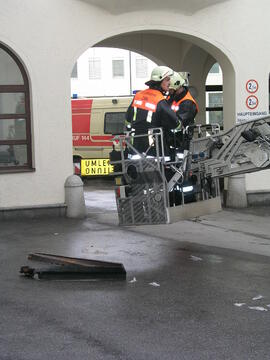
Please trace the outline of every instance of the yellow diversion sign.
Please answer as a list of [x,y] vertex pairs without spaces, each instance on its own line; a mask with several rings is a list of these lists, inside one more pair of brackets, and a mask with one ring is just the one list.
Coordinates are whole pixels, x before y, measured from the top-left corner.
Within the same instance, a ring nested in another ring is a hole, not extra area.
[[109,159],[81,159],[81,175],[84,176],[106,175],[108,175],[113,172],[113,166],[109,164]]

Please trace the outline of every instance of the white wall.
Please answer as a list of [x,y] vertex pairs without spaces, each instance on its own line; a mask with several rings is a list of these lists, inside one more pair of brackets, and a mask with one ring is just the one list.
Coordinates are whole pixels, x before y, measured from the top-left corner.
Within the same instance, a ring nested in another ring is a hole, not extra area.
[[[127,95],[132,94],[132,90],[140,90],[146,88],[145,83],[150,77],[151,71],[156,65],[155,63],[139,54],[127,51],[122,49],[93,47],[86,50],[77,60],[78,78],[71,78],[71,95],[76,94],[81,97],[86,96],[108,96]],[[94,59],[92,58],[100,59],[101,72],[99,79],[89,79],[89,59]],[[124,62],[124,76],[120,78],[113,77],[112,66],[112,59],[122,59]],[[136,77],[136,59],[145,59],[147,62],[147,72],[145,77],[141,78]]]
[[[206,51],[221,64],[224,76],[224,102],[229,114],[235,114],[227,120],[234,122],[238,113],[246,112],[246,102],[247,94],[245,86],[247,80],[254,77],[259,83],[258,98],[260,103],[255,111],[251,111],[249,117],[258,112],[268,112],[268,77],[270,69],[270,44],[266,30],[268,29],[270,4],[268,0],[261,0],[259,5],[252,0],[209,1],[205,2],[168,1],[156,0],[154,9],[145,5],[145,11],[141,2],[125,1],[117,12],[113,11],[113,2],[94,2],[90,0],[81,1],[77,0],[10,0],[1,2],[0,23],[0,41],[12,48],[22,60],[29,75],[32,98],[33,155],[36,171],[32,173],[8,174],[0,175],[0,207],[5,207],[62,203],[64,199],[64,181],[72,172],[70,92],[70,75],[74,62],[85,50],[105,39],[125,33],[150,31],[155,34],[165,34],[188,40]],[[149,47],[145,47],[142,41],[140,46],[138,37],[139,53],[144,53],[148,58],[152,51],[157,59],[172,59],[177,52],[176,48],[167,51],[167,45],[162,37]],[[262,184],[269,189],[269,181]],[[257,181],[259,186],[260,176]]]

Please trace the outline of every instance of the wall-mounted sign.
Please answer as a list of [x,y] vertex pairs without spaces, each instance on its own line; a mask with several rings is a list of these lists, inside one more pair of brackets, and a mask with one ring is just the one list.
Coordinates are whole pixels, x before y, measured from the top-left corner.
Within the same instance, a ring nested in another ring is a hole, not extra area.
[[246,101],[246,105],[248,108],[253,110],[253,109],[257,108],[257,107],[259,103],[258,99],[255,95],[251,95],[247,97]]
[[251,79],[247,81],[246,85],[246,89],[249,93],[253,93],[257,92],[258,88],[258,86],[259,86],[257,81],[253,79]]
[[255,118],[264,117],[268,115],[268,111],[250,111],[252,110],[244,111],[246,110],[238,112],[237,113],[237,123],[242,123]]

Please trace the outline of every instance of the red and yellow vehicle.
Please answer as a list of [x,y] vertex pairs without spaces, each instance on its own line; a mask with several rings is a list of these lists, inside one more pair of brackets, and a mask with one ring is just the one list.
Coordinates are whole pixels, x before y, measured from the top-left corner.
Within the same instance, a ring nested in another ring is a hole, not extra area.
[[108,175],[114,170],[109,163],[109,153],[111,152],[113,144],[112,139],[116,134],[122,134],[125,130],[125,113],[132,99],[131,95],[130,96],[116,97],[80,98],[71,100],[72,112],[73,155],[74,173],[83,176],[99,176]]

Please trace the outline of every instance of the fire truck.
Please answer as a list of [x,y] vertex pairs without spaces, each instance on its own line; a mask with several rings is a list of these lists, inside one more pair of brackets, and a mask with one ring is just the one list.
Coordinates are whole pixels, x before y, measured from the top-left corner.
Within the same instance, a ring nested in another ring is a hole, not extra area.
[[113,172],[113,167],[109,162],[109,154],[112,149],[113,143],[112,139],[116,135],[123,134],[125,130],[125,114],[128,107],[132,100],[132,96],[121,96],[117,97],[105,97],[79,98],[71,100],[72,116],[73,153],[74,174],[81,176],[87,176],[91,177],[98,176],[107,176]]

